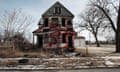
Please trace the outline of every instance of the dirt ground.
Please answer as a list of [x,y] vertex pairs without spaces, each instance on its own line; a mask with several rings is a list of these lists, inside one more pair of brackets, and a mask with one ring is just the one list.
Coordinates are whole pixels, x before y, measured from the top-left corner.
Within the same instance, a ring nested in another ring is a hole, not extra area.
[[93,55],[91,56],[96,55],[101,55],[110,54],[115,52],[115,45],[103,45],[100,47],[96,47],[93,45],[89,45],[88,47],[88,45],[85,47],[83,47],[75,48],[76,53],[77,52],[79,52],[86,55],[91,55],[89,56]]

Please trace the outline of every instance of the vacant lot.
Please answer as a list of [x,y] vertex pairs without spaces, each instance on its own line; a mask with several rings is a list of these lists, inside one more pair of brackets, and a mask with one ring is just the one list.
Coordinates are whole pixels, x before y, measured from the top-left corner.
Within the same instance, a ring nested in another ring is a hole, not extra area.
[[79,52],[86,55],[99,55],[110,54],[115,52],[115,46],[113,45],[103,45],[100,47],[96,47],[93,45],[91,45],[89,46],[84,47],[80,48],[76,48],[75,51],[78,52]]

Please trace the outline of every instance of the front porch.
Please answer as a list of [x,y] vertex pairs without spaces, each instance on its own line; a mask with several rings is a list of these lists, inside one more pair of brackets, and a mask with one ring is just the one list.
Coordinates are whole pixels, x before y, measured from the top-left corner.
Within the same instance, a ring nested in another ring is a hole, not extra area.
[[33,43],[33,44],[38,46],[40,48],[74,48],[74,42],[73,44],[74,40],[73,42],[75,35],[75,33],[73,32],[57,31],[53,31],[49,32],[37,33],[33,33],[33,41],[34,39],[35,41],[34,36],[38,36],[37,37],[36,45],[34,40]]

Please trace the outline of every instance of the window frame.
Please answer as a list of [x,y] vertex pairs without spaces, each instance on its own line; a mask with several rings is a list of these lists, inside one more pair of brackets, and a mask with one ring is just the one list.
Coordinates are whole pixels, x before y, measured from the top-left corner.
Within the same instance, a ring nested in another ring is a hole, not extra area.
[[62,43],[66,43],[66,34],[64,32],[62,35]]
[[59,7],[55,7],[54,9],[54,13],[57,14],[61,14],[61,8]]
[[44,26],[47,27],[48,27],[48,21],[49,23],[48,18],[45,18],[44,21]]

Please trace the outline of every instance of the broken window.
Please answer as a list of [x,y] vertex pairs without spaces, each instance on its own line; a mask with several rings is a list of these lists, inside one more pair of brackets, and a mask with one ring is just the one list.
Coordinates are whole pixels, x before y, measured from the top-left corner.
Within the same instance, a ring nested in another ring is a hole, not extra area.
[[69,47],[73,47],[72,38],[72,36],[69,36],[68,39],[68,45]]
[[44,21],[45,28],[46,27],[48,27],[48,19],[47,17]]
[[62,42],[65,43],[66,43],[66,34],[62,34]]
[[68,24],[68,25],[72,25],[72,23],[69,19]]
[[73,31],[72,22],[70,19],[67,23],[67,30]]
[[66,19],[62,18],[62,26],[65,26],[65,20]]

